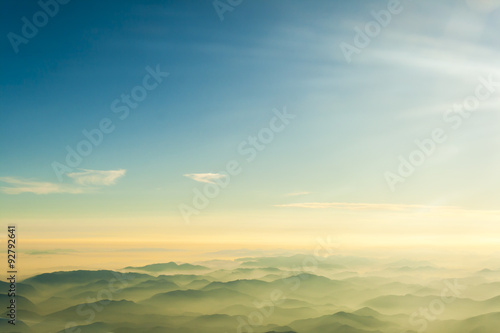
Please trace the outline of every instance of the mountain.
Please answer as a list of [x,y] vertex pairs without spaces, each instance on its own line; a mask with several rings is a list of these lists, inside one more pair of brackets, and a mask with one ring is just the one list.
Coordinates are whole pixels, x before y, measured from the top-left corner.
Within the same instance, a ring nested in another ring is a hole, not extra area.
[[172,282],[182,287],[184,287],[190,283],[198,279],[203,278],[203,279],[211,281],[211,282],[215,280],[212,276],[206,275],[207,274],[200,276],[201,275],[189,274],[172,274],[170,275],[160,275],[155,279],[158,280],[167,281]]
[[79,270],[75,271],[61,271],[50,273],[46,273],[35,276],[22,281],[29,284],[39,284],[51,286],[55,286],[60,289],[61,285],[70,284],[86,284],[92,281],[102,280],[111,281],[117,280],[120,281],[133,281],[142,278],[150,277],[149,275],[134,273],[124,273],[108,270],[99,270],[95,271],[87,270]]
[[0,332],[13,333],[36,333],[31,328],[22,321],[17,319],[16,318],[15,326],[11,324],[9,324],[8,319],[4,318],[0,318]]
[[385,329],[394,325],[380,320],[372,316],[364,316],[351,313],[339,312],[332,315],[323,316],[318,318],[307,319],[295,321],[288,325],[300,332],[312,332],[310,333],[321,332],[381,332],[379,331],[372,331],[372,329]]
[[[415,333],[425,325],[426,333],[493,333],[500,327],[500,280],[490,271],[458,271],[429,263],[400,261],[398,265],[387,266],[388,260],[334,256],[324,259],[328,264],[343,265],[347,268],[324,266],[314,270],[288,265],[293,262],[298,263],[311,256],[299,255],[288,257],[245,258],[231,263],[221,262],[222,267],[217,267],[217,261],[212,261],[210,270],[190,270],[194,265],[188,266],[189,273],[177,270],[180,265],[168,263],[161,264],[176,270],[160,275],[135,272],[123,273],[109,270],[56,272],[37,275],[20,283],[24,293],[17,296],[19,325],[14,331],[2,321],[0,331],[27,333],[67,333],[64,328],[68,323],[81,333],[227,333],[231,332],[278,333]],[[455,284],[453,274],[457,274],[455,288],[461,289],[460,297],[447,304],[429,320],[421,310],[439,309],[443,290]],[[269,265],[274,263],[279,266],[241,267],[247,261]],[[0,302],[5,304],[7,295],[0,295]],[[353,260],[352,266],[347,264],[348,258]],[[427,267],[441,267],[436,270]]]
[[427,329],[427,333],[454,333],[458,332],[477,333],[489,333],[498,332],[498,327],[500,327],[500,312],[495,313],[490,313],[478,316],[473,317],[463,320],[455,320],[439,321],[430,323]]
[[[21,282],[17,282],[16,284],[16,288],[17,294],[30,298],[39,296],[39,292],[34,287],[29,284]],[[0,290],[4,291],[8,290],[10,286],[10,282],[0,281]]]
[[211,283],[212,282],[206,279],[198,279],[191,282],[184,286],[185,289],[201,289],[205,287]]
[[56,333],[68,333],[68,331],[74,332],[85,333],[109,333],[113,326],[102,322],[98,322],[87,325],[78,325],[73,327],[72,326],[70,330],[65,329],[58,332]]
[[[297,254],[292,256],[268,257],[264,257],[248,258],[238,259],[241,263],[241,267],[259,267],[266,268],[264,267],[281,268],[291,268],[295,267],[300,268],[306,264],[310,262],[312,255]],[[321,261],[317,261],[317,267],[325,269],[344,269],[346,266],[337,262],[334,258],[330,257]]]
[[117,293],[117,297],[123,298],[131,300],[143,300],[151,297],[157,294],[177,290],[181,288],[178,285],[170,281],[161,279],[154,279],[152,280],[147,280],[121,290]]
[[48,298],[41,302],[37,303],[37,306],[41,309],[42,313],[47,314],[54,312],[59,311],[74,305],[78,304],[78,301],[73,300],[66,297],[61,297],[53,296]]
[[150,306],[157,306],[162,309],[172,311],[173,313],[192,312],[205,312],[220,309],[235,304],[247,304],[251,305],[254,299],[250,296],[236,291],[221,288],[207,291],[199,290],[181,290],[158,294],[140,303]]
[[167,263],[160,263],[148,265],[140,267],[133,267],[131,266],[123,268],[126,270],[138,270],[157,273],[159,272],[172,271],[205,271],[210,270],[209,268],[204,266],[198,265],[186,264],[188,263],[178,265],[177,263],[173,262]]
[[150,307],[142,306],[131,301],[123,300],[118,301],[102,300],[97,302],[79,304],[50,314],[44,317],[47,319],[54,321],[61,321],[81,323],[86,322],[90,318],[94,318],[97,320],[102,321],[106,319],[112,319],[116,320],[123,317],[125,314],[130,320],[133,316],[138,317],[154,310]]
[[[37,306],[31,302],[28,298],[18,295],[17,294],[15,298],[16,302],[16,306],[17,310],[27,310],[33,312],[38,313],[39,310]],[[0,304],[2,305],[1,309],[1,313],[3,313],[8,309],[6,309],[8,304],[10,304],[11,298],[6,294],[0,294]]]

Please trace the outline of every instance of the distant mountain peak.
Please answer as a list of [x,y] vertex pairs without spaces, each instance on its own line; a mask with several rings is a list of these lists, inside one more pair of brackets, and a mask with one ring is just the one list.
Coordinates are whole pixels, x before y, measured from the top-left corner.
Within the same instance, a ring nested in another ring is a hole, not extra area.
[[130,270],[140,270],[150,272],[160,272],[172,270],[177,271],[190,271],[209,270],[209,268],[205,266],[188,264],[189,263],[178,264],[174,262],[170,262],[166,263],[160,263],[152,264],[144,266],[137,267],[129,266],[123,269]]

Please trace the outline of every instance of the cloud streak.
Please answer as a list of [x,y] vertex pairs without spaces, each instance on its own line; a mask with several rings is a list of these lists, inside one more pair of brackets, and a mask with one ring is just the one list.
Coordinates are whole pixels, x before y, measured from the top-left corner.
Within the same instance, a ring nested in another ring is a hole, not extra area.
[[184,176],[192,179],[198,182],[215,184],[214,180],[219,179],[226,177],[226,176],[221,174],[215,173],[194,173],[190,174],[184,174]]
[[306,203],[293,203],[287,204],[273,205],[276,207],[295,208],[318,209],[324,209],[333,208],[345,210],[376,210],[395,211],[399,211],[419,209],[448,209],[446,210],[458,209],[457,207],[451,206],[438,206],[422,205],[400,204],[389,204],[367,203],[361,203],[325,202],[310,202]]
[[93,170],[83,169],[83,171],[81,172],[68,173],[67,175],[74,180],[74,182],[80,185],[108,186],[115,184],[117,180],[125,175],[126,171],[125,169],[103,171],[99,170]]
[[44,182],[13,177],[0,177],[0,181],[9,185],[8,187],[0,187],[0,189],[3,193],[14,195],[24,193],[44,194],[67,193],[76,194],[85,192],[82,188],[79,188],[72,185],[56,183]]
[[71,194],[77,194],[90,192],[101,186],[107,186],[115,184],[117,180],[125,175],[126,169],[102,171],[100,170],[89,170],[85,169],[81,172],[76,172],[68,174],[75,184],[55,183],[41,181],[16,177],[0,177],[0,181],[8,185],[6,186],[0,187],[0,191],[6,194],[13,195],[24,193],[31,193],[40,195],[64,193]]

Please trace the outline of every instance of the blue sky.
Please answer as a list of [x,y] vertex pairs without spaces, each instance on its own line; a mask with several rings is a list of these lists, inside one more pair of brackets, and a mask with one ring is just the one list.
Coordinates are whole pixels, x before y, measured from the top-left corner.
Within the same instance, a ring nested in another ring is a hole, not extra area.
[[[341,218],[358,222],[361,229],[371,218],[368,212],[401,209],[413,214],[411,207],[455,207],[457,216],[464,210],[487,214],[488,224],[498,207],[499,92],[495,91],[455,130],[443,118],[445,111],[474,93],[481,77],[500,81],[498,32],[500,11],[498,1],[484,1],[482,6],[469,1],[401,1],[401,11],[348,63],[339,45],[345,43],[354,44],[355,30],[373,20],[372,11],[387,10],[389,1],[244,1],[220,20],[210,1],[72,1],[59,7],[59,12],[26,44],[21,44],[17,55],[6,37],[1,44],[1,144],[2,214],[5,219],[22,220],[34,226],[37,218],[56,219],[50,230],[59,230],[62,220],[81,218],[97,220],[132,216],[144,220],[164,219],[173,228],[182,224],[178,205],[191,202],[194,190],[207,184],[185,176],[191,174],[219,173],[231,159],[241,161],[243,170],[200,215],[197,223],[222,229],[223,221],[269,218],[269,223],[283,219],[313,219],[319,232],[329,228],[322,221]],[[81,131],[95,128],[103,118],[111,118],[116,128],[60,183],[51,166],[52,161],[64,162],[66,145],[73,147],[84,138]],[[443,128],[449,138],[407,179],[392,192],[385,179],[386,172],[397,172],[400,155],[406,157],[416,149],[414,141],[429,138],[434,128]],[[158,66],[170,75],[122,122],[110,109],[111,102],[141,83],[149,67]],[[284,109],[296,116],[250,164],[236,151],[239,144],[269,125],[274,109]],[[2,35],[21,32],[23,15],[30,18],[41,8],[34,2],[5,4],[2,13]],[[327,204],[316,219],[317,210],[284,205],[307,203]],[[340,202],[381,206],[354,206],[367,215],[355,216]],[[80,226],[66,227],[57,235],[62,238],[82,230]],[[276,222],[276,233],[287,226]],[[232,236],[246,232],[234,228]],[[464,219],[464,225],[478,218]]]

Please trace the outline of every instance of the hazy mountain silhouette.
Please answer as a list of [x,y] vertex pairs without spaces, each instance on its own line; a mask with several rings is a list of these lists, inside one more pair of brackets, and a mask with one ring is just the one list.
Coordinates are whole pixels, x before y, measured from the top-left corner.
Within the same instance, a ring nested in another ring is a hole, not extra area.
[[179,265],[174,262],[170,262],[168,263],[160,263],[148,265],[140,267],[133,267],[131,266],[123,268],[126,270],[138,270],[150,272],[156,272],[177,271],[205,271],[210,269],[204,266],[198,265],[194,265],[185,263]]
[[[443,303],[443,310],[430,321],[419,315],[420,310],[440,305],[443,290],[448,286],[455,271],[440,267],[430,262],[406,260],[391,261],[343,256],[334,256],[324,259],[324,264],[313,267],[298,267],[308,256],[300,254],[293,256],[242,258],[229,265],[227,261],[211,261],[211,268],[198,265],[168,263],[126,268],[130,270],[142,269],[149,273],[81,270],[40,274],[19,282],[17,301],[18,321],[14,331],[7,321],[5,309],[0,320],[0,330],[11,333],[66,333],[65,325],[75,326],[73,331],[84,333],[223,333],[227,332],[282,333],[415,333],[425,326],[426,333],[493,333],[500,327],[500,278],[494,269],[471,270],[469,274],[462,272],[455,282],[461,286],[461,293],[449,303]],[[8,304],[9,296],[1,294],[0,302]],[[170,271],[168,275],[153,274],[164,270]],[[185,268],[190,274],[181,273]],[[0,286],[9,287],[4,281]],[[216,268],[218,262],[224,266]]]

